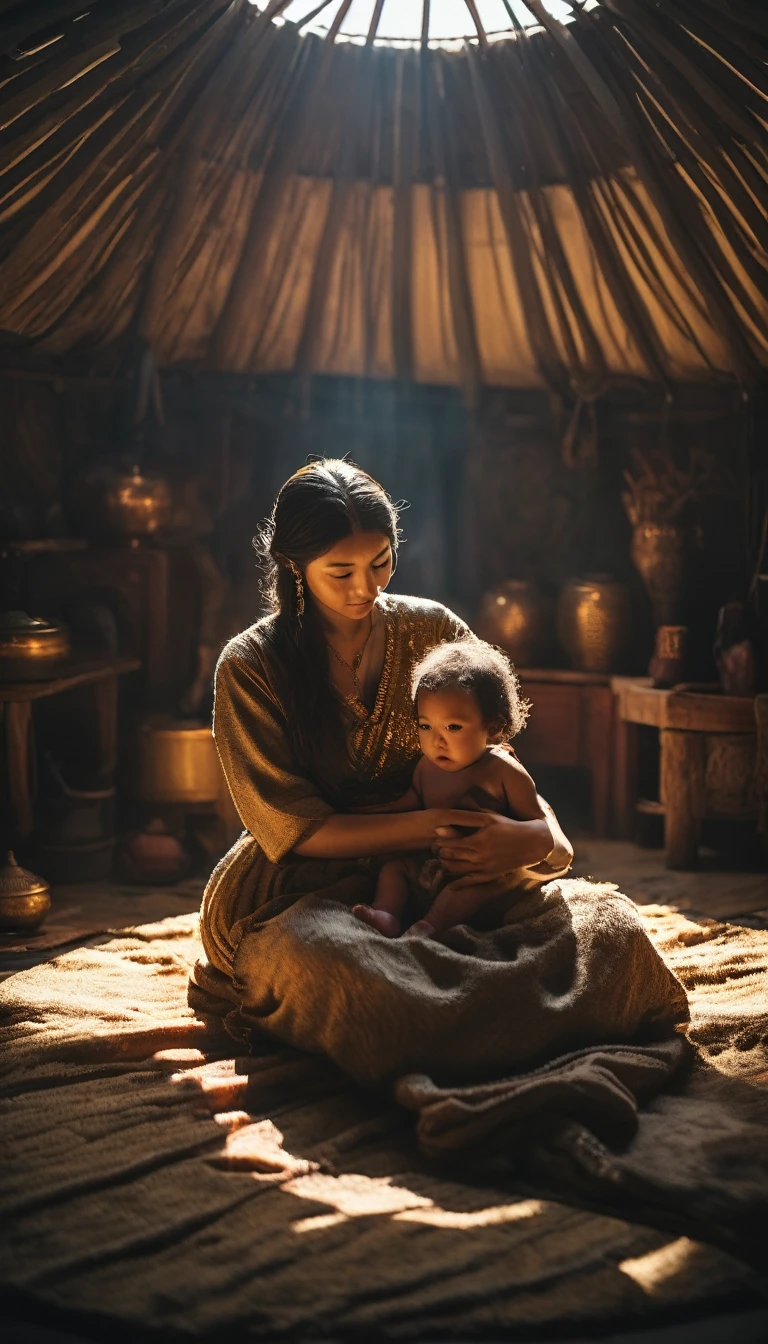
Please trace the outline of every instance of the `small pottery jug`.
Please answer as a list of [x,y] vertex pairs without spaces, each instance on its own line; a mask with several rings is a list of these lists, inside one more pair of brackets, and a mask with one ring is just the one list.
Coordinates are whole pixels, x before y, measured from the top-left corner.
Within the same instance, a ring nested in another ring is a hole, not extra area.
[[626,586],[608,574],[592,574],[569,580],[561,591],[558,603],[557,624],[558,636],[575,670],[603,673],[620,671],[626,657],[631,627],[631,616],[629,596]]
[[13,853],[8,851],[5,865],[0,870],[0,934],[33,932],[42,924],[50,908],[51,903],[48,883],[18,865]]
[[516,666],[529,668],[541,665],[551,639],[552,604],[531,580],[508,578],[484,594],[477,619],[477,631],[481,637],[504,649]]

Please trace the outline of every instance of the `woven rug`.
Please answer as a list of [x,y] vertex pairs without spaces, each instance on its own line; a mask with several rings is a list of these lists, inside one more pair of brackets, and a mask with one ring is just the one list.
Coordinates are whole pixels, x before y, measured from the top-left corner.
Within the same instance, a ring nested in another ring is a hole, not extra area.
[[621,1155],[584,1140],[582,1159],[544,1147],[524,1171],[499,1159],[471,1170],[431,1163],[418,1154],[409,1113],[361,1091],[325,1062],[282,1049],[231,1059],[232,1042],[212,1035],[186,1005],[187,973],[200,951],[194,917],[180,916],[135,929],[12,977],[0,990],[4,1020],[0,1143],[6,1159],[0,1203],[1,1282],[77,1318],[138,1330],[161,1327],[199,1338],[227,1331],[227,1339],[323,1336],[410,1339],[550,1337],[704,1316],[725,1307],[755,1308],[767,1300],[760,1256],[768,1199],[768,932],[707,922],[698,925],[658,906],[640,909],[649,932],[691,995],[697,1062],[691,1074],[647,1108],[637,1137]]

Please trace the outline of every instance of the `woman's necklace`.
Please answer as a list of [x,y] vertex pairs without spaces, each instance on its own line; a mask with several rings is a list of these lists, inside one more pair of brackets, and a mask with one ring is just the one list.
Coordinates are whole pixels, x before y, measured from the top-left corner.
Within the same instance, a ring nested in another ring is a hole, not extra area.
[[373,619],[371,615],[369,630],[362,646],[355,654],[351,664],[341,656],[332,644],[328,640],[328,647],[336,659],[351,675],[357,696],[361,699],[358,674],[373,631]]

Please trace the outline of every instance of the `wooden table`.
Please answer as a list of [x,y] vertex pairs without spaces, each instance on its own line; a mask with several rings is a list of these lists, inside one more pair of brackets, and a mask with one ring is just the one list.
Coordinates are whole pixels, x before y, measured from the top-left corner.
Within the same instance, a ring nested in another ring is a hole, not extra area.
[[92,687],[93,703],[100,771],[107,779],[113,775],[117,757],[117,688],[119,675],[137,670],[142,665],[138,659],[97,660],[92,658],[75,660],[64,666],[56,677],[45,680],[0,683],[0,703],[4,727],[4,763],[7,793],[15,839],[23,842],[29,838],[33,829],[33,770],[32,703],[83,686]]
[[593,826],[596,836],[606,836],[610,832],[613,756],[614,702],[610,675],[557,669],[518,669],[517,672],[525,695],[532,703],[529,723],[518,739],[521,759],[526,766],[581,767],[591,773]]
[[637,799],[637,760],[639,728],[644,725],[660,730],[660,796],[665,819],[666,867],[685,870],[696,868],[701,822],[706,817],[729,819],[757,817],[754,783],[756,740],[755,702],[752,698],[723,696],[717,687],[676,687],[670,690],[654,689],[649,678],[613,677],[611,684],[618,708],[614,744],[614,768],[617,826],[620,836],[630,837]]

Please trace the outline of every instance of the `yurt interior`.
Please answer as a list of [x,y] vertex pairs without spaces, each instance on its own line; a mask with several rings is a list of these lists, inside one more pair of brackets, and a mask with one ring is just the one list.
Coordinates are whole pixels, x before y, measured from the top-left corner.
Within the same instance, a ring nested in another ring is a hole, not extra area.
[[709,1344],[768,1341],[768,8],[757,0],[0,0],[0,1151],[0,1295],[10,1344],[513,1341]]

